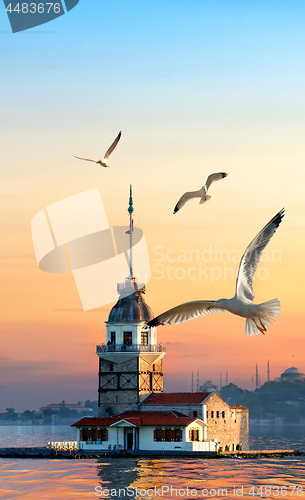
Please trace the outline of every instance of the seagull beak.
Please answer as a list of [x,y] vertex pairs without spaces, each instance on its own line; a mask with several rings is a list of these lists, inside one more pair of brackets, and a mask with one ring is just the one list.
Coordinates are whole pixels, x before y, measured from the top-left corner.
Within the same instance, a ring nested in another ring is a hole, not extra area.
[[214,303],[213,305],[207,307],[207,310],[209,310],[213,308],[214,307]]

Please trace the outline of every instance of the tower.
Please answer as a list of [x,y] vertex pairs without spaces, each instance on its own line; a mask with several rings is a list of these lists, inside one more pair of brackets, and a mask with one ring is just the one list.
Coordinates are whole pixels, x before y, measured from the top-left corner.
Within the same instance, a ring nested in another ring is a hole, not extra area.
[[267,369],[267,382],[271,381],[270,380],[270,371],[269,360],[268,358]]
[[137,411],[140,402],[149,394],[155,392],[163,392],[163,370],[162,361],[165,354],[165,348],[161,343],[157,345],[157,333],[155,327],[149,328],[146,323],[153,318],[153,312],[144,300],[145,285],[138,282],[133,273],[132,251],[133,209],[132,189],[130,185],[130,192],[128,212],[130,217],[129,233],[130,241],[130,273],[124,282],[117,285],[119,296],[118,300],[111,310],[106,325],[106,343],[97,346],[97,354],[99,358],[99,388],[98,403],[100,416],[113,415],[129,411]]
[[259,380],[258,367],[256,363],[256,389],[260,388],[259,387]]

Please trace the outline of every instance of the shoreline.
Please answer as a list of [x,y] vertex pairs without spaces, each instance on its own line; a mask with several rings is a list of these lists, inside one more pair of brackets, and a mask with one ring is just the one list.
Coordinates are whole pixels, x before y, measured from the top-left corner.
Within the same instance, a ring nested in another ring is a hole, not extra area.
[[94,451],[86,450],[85,454],[83,450],[56,450],[43,447],[24,447],[20,448],[14,447],[8,448],[0,448],[0,459],[10,458],[29,459],[66,459],[70,460],[79,459],[105,459],[128,458],[153,458],[157,459],[168,458],[195,458],[218,459],[227,458],[236,459],[252,459],[267,458],[296,457],[305,456],[305,451],[295,450],[257,450],[237,451],[228,453],[206,452],[183,452],[179,451],[175,452],[171,451],[160,453],[160,451],[129,451],[116,453],[107,451]]

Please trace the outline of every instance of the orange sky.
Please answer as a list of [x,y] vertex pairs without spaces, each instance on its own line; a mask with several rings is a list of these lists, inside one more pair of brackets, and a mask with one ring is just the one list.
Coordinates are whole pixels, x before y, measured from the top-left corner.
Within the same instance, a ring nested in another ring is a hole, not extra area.
[[[83,311],[72,275],[43,273],[37,266],[31,236],[31,220],[40,211],[56,201],[98,187],[111,226],[128,224],[129,183],[133,185],[135,225],[144,231],[150,256],[152,275],[147,285],[146,299],[156,315],[176,305],[190,300],[228,298],[234,296],[237,252],[242,252],[259,231],[284,206],[287,214],[268,246],[265,261],[260,263],[254,284],[255,303],[279,297],[282,307],[280,317],[266,334],[250,338],[245,336],[245,320],[225,313],[212,315],[177,326],[158,327],[158,340],[168,345],[164,366],[165,390],[190,390],[191,372],[199,370],[201,383],[209,379],[219,384],[219,374],[229,372],[229,381],[250,389],[257,362],[263,383],[266,378],[266,366],[269,359],[273,379],[294,363],[305,373],[303,300],[305,224],[304,217],[304,72],[300,63],[303,59],[303,25],[297,11],[266,9],[263,13],[249,4],[223,7],[222,15],[212,6],[208,9],[199,3],[190,10],[187,2],[180,2],[170,15],[164,3],[134,9],[121,3],[122,10],[106,4],[108,24],[101,41],[99,27],[101,6],[90,12],[80,5],[54,24],[54,32],[37,31],[35,35],[1,35],[0,43],[7,42],[3,51],[2,131],[0,203],[1,209],[0,297],[1,303],[0,409],[12,406],[20,410],[31,409],[64,399],[68,402],[96,398],[98,362],[94,345],[105,341],[105,325],[112,303],[87,313]],[[226,171],[230,175],[210,188],[211,201],[203,206],[194,199],[174,216],[173,207],[186,190],[198,190],[211,172]],[[111,158],[109,169],[74,159],[73,155],[100,157],[121,128],[123,137]],[[199,251],[199,261],[190,260],[190,251]],[[220,251],[231,258],[220,261]],[[212,261],[205,262],[211,248]]]

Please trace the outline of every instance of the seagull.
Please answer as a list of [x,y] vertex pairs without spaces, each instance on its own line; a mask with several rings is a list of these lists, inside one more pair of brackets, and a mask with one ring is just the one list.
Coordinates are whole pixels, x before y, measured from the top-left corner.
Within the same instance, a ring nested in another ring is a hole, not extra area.
[[76,158],[82,160],[94,162],[104,167],[109,167],[108,160],[108,158],[113,151],[117,145],[121,137],[121,130],[118,135],[113,142],[106,152],[103,159],[98,160],[98,161],[90,159],[78,157],[79,156],[73,156]]
[[284,217],[284,209],[281,209],[250,243],[244,253],[240,263],[236,284],[236,292],[234,297],[230,299],[225,299],[205,301],[196,301],[185,303],[169,310],[161,314],[147,323],[149,327],[168,324],[178,324],[212,312],[222,312],[227,311],[242,317],[246,318],[246,335],[252,335],[261,333],[265,334],[267,328],[272,321],[275,321],[273,317],[278,317],[280,310],[280,303],[278,299],[275,299],[259,304],[252,303],[254,298],[252,284],[252,280],[262,253]]
[[180,209],[181,209],[188,200],[196,197],[201,198],[199,203],[202,204],[210,200],[211,196],[207,195],[209,188],[213,182],[220,180],[228,175],[228,173],[218,172],[219,173],[214,173],[208,176],[206,183],[200,190],[191,192],[186,192],[179,200],[174,209],[174,214]]

